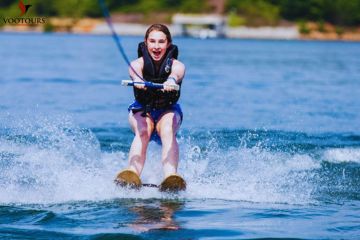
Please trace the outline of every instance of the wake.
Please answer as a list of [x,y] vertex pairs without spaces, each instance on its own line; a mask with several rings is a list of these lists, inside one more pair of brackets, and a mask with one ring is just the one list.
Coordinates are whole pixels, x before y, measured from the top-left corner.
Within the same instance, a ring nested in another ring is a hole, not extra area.
[[[299,204],[316,203],[323,188],[321,177],[327,174],[332,175],[339,173],[336,167],[324,167],[325,163],[342,164],[349,162],[359,163],[359,148],[355,147],[320,149],[308,151],[283,151],[267,147],[270,139],[260,140],[255,145],[250,132],[242,132],[238,137],[227,142],[225,133],[218,133],[222,138],[206,133],[200,137],[196,134],[179,134],[180,157],[179,172],[187,180],[187,191],[175,196],[162,193],[153,188],[145,188],[140,191],[119,189],[113,182],[117,172],[127,166],[127,150],[105,150],[101,148],[103,141],[109,141],[105,136],[99,138],[91,130],[80,128],[68,116],[56,116],[52,118],[40,116],[35,119],[14,119],[9,117],[2,125],[0,131],[0,186],[2,190],[0,194],[0,202],[8,204],[17,203],[55,203],[73,201],[99,201],[118,198],[153,198],[216,199],[242,201]],[[156,143],[151,143],[148,150],[147,161],[141,177],[143,182],[148,183],[159,184],[163,178],[160,158],[161,148]],[[339,183],[336,187],[346,192],[356,191],[355,187],[341,183],[343,175],[334,178],[330,184]],[[345,172],[352,182],[357,180],[354,177],[359,168],[356,164],[355,173]],[[117,134],[132,134],[123,131]],[[332,186],[326,185],[331,191]]]

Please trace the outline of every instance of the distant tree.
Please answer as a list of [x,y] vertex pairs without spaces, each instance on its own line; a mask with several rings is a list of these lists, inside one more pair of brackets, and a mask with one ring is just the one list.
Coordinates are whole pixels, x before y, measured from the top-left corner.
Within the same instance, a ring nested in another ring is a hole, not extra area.
[[170,0],[138,0],[133,2],[130,4],[125,4],[123,5],[117,4],[117,10],[123,12],[130,12],[147,13],[160,11],[169,11],[173,12],[177,11],[193,13],[200,12],[205,12],[209,9],[207,4],[207,1],[203,0],[184,0],[180,1]]
[[271,2],[279,6],[280,8],[280,15],[285,19],[294,21],[295,20],[325,21],[335,24],[343,25],[347,25],[351,26],[360,24],[360,0],[268,0]]
[[344,25],[355,26],[360,24],[360,0],[336,0],[335,3],[335,8],[339,11],[336,11],[334,16],[333,16],[332,20],[334,20],[333,22],[337,23],[340,25]]
[[228,0],[225,7],[227,11],[231,12],[235,12],[244,17],[245,17],[247,24],[254,25],[273,25],[277,23],[279,19],[280,10],[279,7],[274,4],[268,0]]
[[183,1],[178,1],[182,3],[181,4],[179,10],[182,12],[187,13],[185,12],[192,13],[198,13],[207,12],[210,10],[210,6],[209,6],[207,1],[205,0],[181,0]]
[[54,6],[54,1],[33,0],[32,0],[31,2],[32,8],[31,10],[35,12],[36,15],[45,16],[54,16],[58,14],[58,12],[55,5]]
[[13,0],[1,0],[0,3],[0,7],[7,7],[11,5],[16,1]]
[[[225,0],[225,9],[227,13],[231,13],[234,20],[242,23],[253,25],[276,24],[280,18],[292,21],[302,21],[329,22],[341,26],[356,26],[360,25],[360,0]],[[213,11],[209,5],[209,0],[105,0],[105,1],[111,12],[126,12],[147,14],[151,13],[164,12],[206,13]],[[42,16],[81,17],[87,16],[92,17],[101,17],[102,13],[97,0],[23,0],[25,4],[32,4],[30,14]],[[19,0],[0,0],[0,14],[16,15],[18,11],[18,6]]]

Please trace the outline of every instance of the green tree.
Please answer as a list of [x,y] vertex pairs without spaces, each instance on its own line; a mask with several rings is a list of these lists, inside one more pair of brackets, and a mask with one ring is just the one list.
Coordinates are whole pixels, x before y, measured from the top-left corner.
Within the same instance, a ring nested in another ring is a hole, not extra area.
[[280,17],[280,11],[279,7],[272,3],[268,0],[228,0],[226,6],[226,11],[234,11],[238,14],[246,18],[248,24],[253,25],[273,25],[277,23]]
[[354,26],[360,24],[360,0],[269,0],[274,4],[278,5],[280,8],[280,14],[282,18],[293,21],[297,20],[324,21],[339,25],[343,25]]
[[335,1],[337,11],[336,11],[334,16],[333,17],[334,22],[339,24],[340,25],[347,25],[352,26],[359,25],[360,23],[360,0],[339,0]]
[[5,7],[9,7],[10,5],[14,3],[14,0],[1,0],[0,2],[0,6],[1,8]]
[[[360,25],[360,0],[227,0],[225,6],[227,13],[231,13],[233,18],[237,21],[241,21],[251,25],[272,25],[277,23],[280,18],[292,21],[300,21],[329,22],[341,26],[356,26]],[[172,13],[176,12],[197,13],[212,12],[208,4],[208,0],[105,0],[105,1],[111,12],[126,12],[148,14],[155,14],[159,12],[165,12]],[[87,16],[92,17],[101,17],[102,13],[97,0],[61,0],[57,1],[53,0],[48,1],[44,0],[23,0],[25,4],[32,4],[29,15],[70,17],[74,18]],[[0,0],[0,13],[5,16],[18,16],[19,12],[18,5],[20,0]]]
[[33,0],[32,0],[31,2],[32,8],[31,6],[31,11],[33,11],[36,15],[45,16],[54,16],[58,14],[56,7],[54,4],[54,1]]

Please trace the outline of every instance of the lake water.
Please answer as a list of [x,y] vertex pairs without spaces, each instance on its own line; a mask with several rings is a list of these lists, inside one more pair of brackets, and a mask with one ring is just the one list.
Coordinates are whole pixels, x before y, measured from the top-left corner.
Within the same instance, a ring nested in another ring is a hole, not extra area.
[[[179,170],[188,182],[188,190],[178,195],[163,194],[152,188],[146,188],[140,191],[118,189],[113,182],[116,173],[127,165],[127,155],[133,136],[128,126],[127,109],[133,98],[132,88],[120,86],[121,79],[128,79],[127,67],[110,36],[82,36],[62,34],[3,34],[0,40],[0,238],[37,239],[231,239],[247,238],[350,239],[358,239],[360,233],[360,43],[296,41],[229,40],[224,39],[206,40],[179,38],[174,39],[180,50],[179,59],[186,64],[187,70],[180,102],[184,112],[184,121],[178,136],[181,160]],[[161,147],[151,142],[148,152],[148,157],[142,177],[143,182],[158,183],[162,180],[160,157]],[[123,37],[122,42],[130,59],[134,59],[140,37]]]

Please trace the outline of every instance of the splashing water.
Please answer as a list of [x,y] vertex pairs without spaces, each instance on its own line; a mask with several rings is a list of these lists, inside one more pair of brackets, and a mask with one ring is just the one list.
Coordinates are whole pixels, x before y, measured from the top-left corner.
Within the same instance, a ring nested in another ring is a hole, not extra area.
[[1,173],[3,193],[0,201],[5,202],[30,202],[53,201],[64,201],[78,199],[83,199],[87,196],[103,195],[101,184],[107,185],[103,177],[104,173],[100,170],[103,163],[99,143],[94,134],[87,130],[76,127],[68,117],[51,118],[45,117],[37,117],[36,119],[16,120],[12,122],[12,126],[6,128],[6,134],[1,136],[0,141],[0,151],[2,155]]
[[[208,198],[257,202],[308,203],[316,201],[319,194],[324,188],[319,188],[319,182],[328,187],[332,183],[324,184],[321,178],[332,174],[334,168],[324,167],[324,163],[335,162],[359,161],[358,148],[312,148],[305,144],[300,147],[298,141],[307,142],[308,138],[287,143],[292,147],[281,144],[273,145],[282,141],[276,132],[260,131],[220,131],[214,132],[192,131],[180,133],[179,141],[180,149],[180,162],[179,173],[183,175],[188,183],[188,190],[175,197],[191,199],[204,199]],[[105,149],[101,146],[110,141],[116,142],[125,140],[111,140],[106,136],[97,135],[98,130],[81,129],[68,116],[38,117],[18,119],[9,117],[1,129],[0,144],[1,167],[0,184],[3,191],[0,195],[0,202],[24,202],[28,203],[49,202],[60,202],[76,200],[100,200],[118,198],[166,198],[171,196],[159,193],[155,188],[145,188],[141,191],[118,189],[113,182],[116,172],[127,166],[127,149],[132,141],[127,141],[124,150]],[[142,182],[159,184],[162,180],[161,155],[161,147],[152,142],[149,147],[145,168],[142,174]],[[112,129],[111,135],[126,135],[127,139],[132,139],[131,131]],[[333,182],[342,178],[345,173],[338,177],[334,177]],[[299,138],[299,134],[295,134],[293,138]],[[341,182],[338,186],[344,188]],[[300,134],[300,139],[305,137]]]

